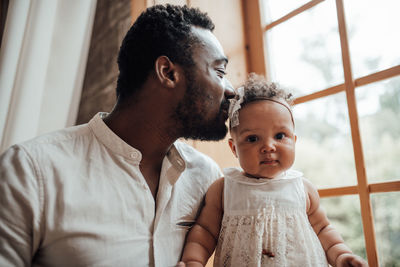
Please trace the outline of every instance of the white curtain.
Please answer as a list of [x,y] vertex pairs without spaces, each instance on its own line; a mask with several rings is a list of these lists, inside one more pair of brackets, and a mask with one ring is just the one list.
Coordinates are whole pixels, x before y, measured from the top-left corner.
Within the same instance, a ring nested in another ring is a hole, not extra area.
[[40,134],[73,125],[75,123],[85,71],[90,40],[96,7],[96,0],[16,0],[10,1],[0,54],[0,153],[13,144],[30,139]]

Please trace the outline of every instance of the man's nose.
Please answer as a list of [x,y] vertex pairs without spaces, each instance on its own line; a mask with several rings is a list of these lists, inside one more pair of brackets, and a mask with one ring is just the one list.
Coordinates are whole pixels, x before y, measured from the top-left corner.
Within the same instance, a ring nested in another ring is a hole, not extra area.
[[235,91],[232,85],[229,80],[225,78],[224,81],[224,94],[227,100],[228,99],[233,98],[235,95]]

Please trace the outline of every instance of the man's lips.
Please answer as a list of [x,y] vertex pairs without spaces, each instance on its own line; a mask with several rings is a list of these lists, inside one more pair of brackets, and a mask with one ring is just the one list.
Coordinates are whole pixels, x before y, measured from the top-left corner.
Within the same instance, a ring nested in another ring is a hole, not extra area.
[[223,117],[224,121],[226,121],[227,120],[229,116],[228,112],[229,108],[229,104],[228,106],[224,105],[223,106],[222,104],[220,113]]
[[221,104],[221,109],[225,114],[225,112],[228,113],[230,102],[227,100],[223,100],[223,102]]
[[222,112],[224,119],[225,120],[227,120],[229,116],[228,111],[229,110],[223,109]]
[[229,100],[225,99],[224,99],[221,104],[221,108],[224,110],[229,110],[230,103]]

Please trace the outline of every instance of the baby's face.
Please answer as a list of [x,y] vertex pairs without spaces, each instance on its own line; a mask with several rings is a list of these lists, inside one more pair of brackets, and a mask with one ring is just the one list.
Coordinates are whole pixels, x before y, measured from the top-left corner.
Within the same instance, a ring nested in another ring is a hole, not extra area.
[[278,103],[266,100],[260,100],[248,104],[239,110],[239,125],[232,129],[231,133],[232,139],[229,140],[230,147],[235,155],[239,160],[241,166],[247,175],[255,177],[269,178],[273,178],[290,168],[294,162],[295,156],[295,147],[296,137],[294,133],[294,127],[291,115],[288,109],[282,105]]

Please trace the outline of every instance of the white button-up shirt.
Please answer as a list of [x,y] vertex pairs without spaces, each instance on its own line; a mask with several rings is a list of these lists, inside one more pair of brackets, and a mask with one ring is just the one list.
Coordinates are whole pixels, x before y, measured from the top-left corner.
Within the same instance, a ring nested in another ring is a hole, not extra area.
[[163,161],[156,202],[139,168],[141,157],[140,151],[128,145],[108,128],[101,118],[102,114],[97,114],[88,124],[72,127],[11,147],[0,158],[0,266],[174,266],[180,259],[185,237],[189,227],[194,221],[203,198],[210,184],[221,175],[220,170],[216,163],[191,147],[179,141],[175,142]]

